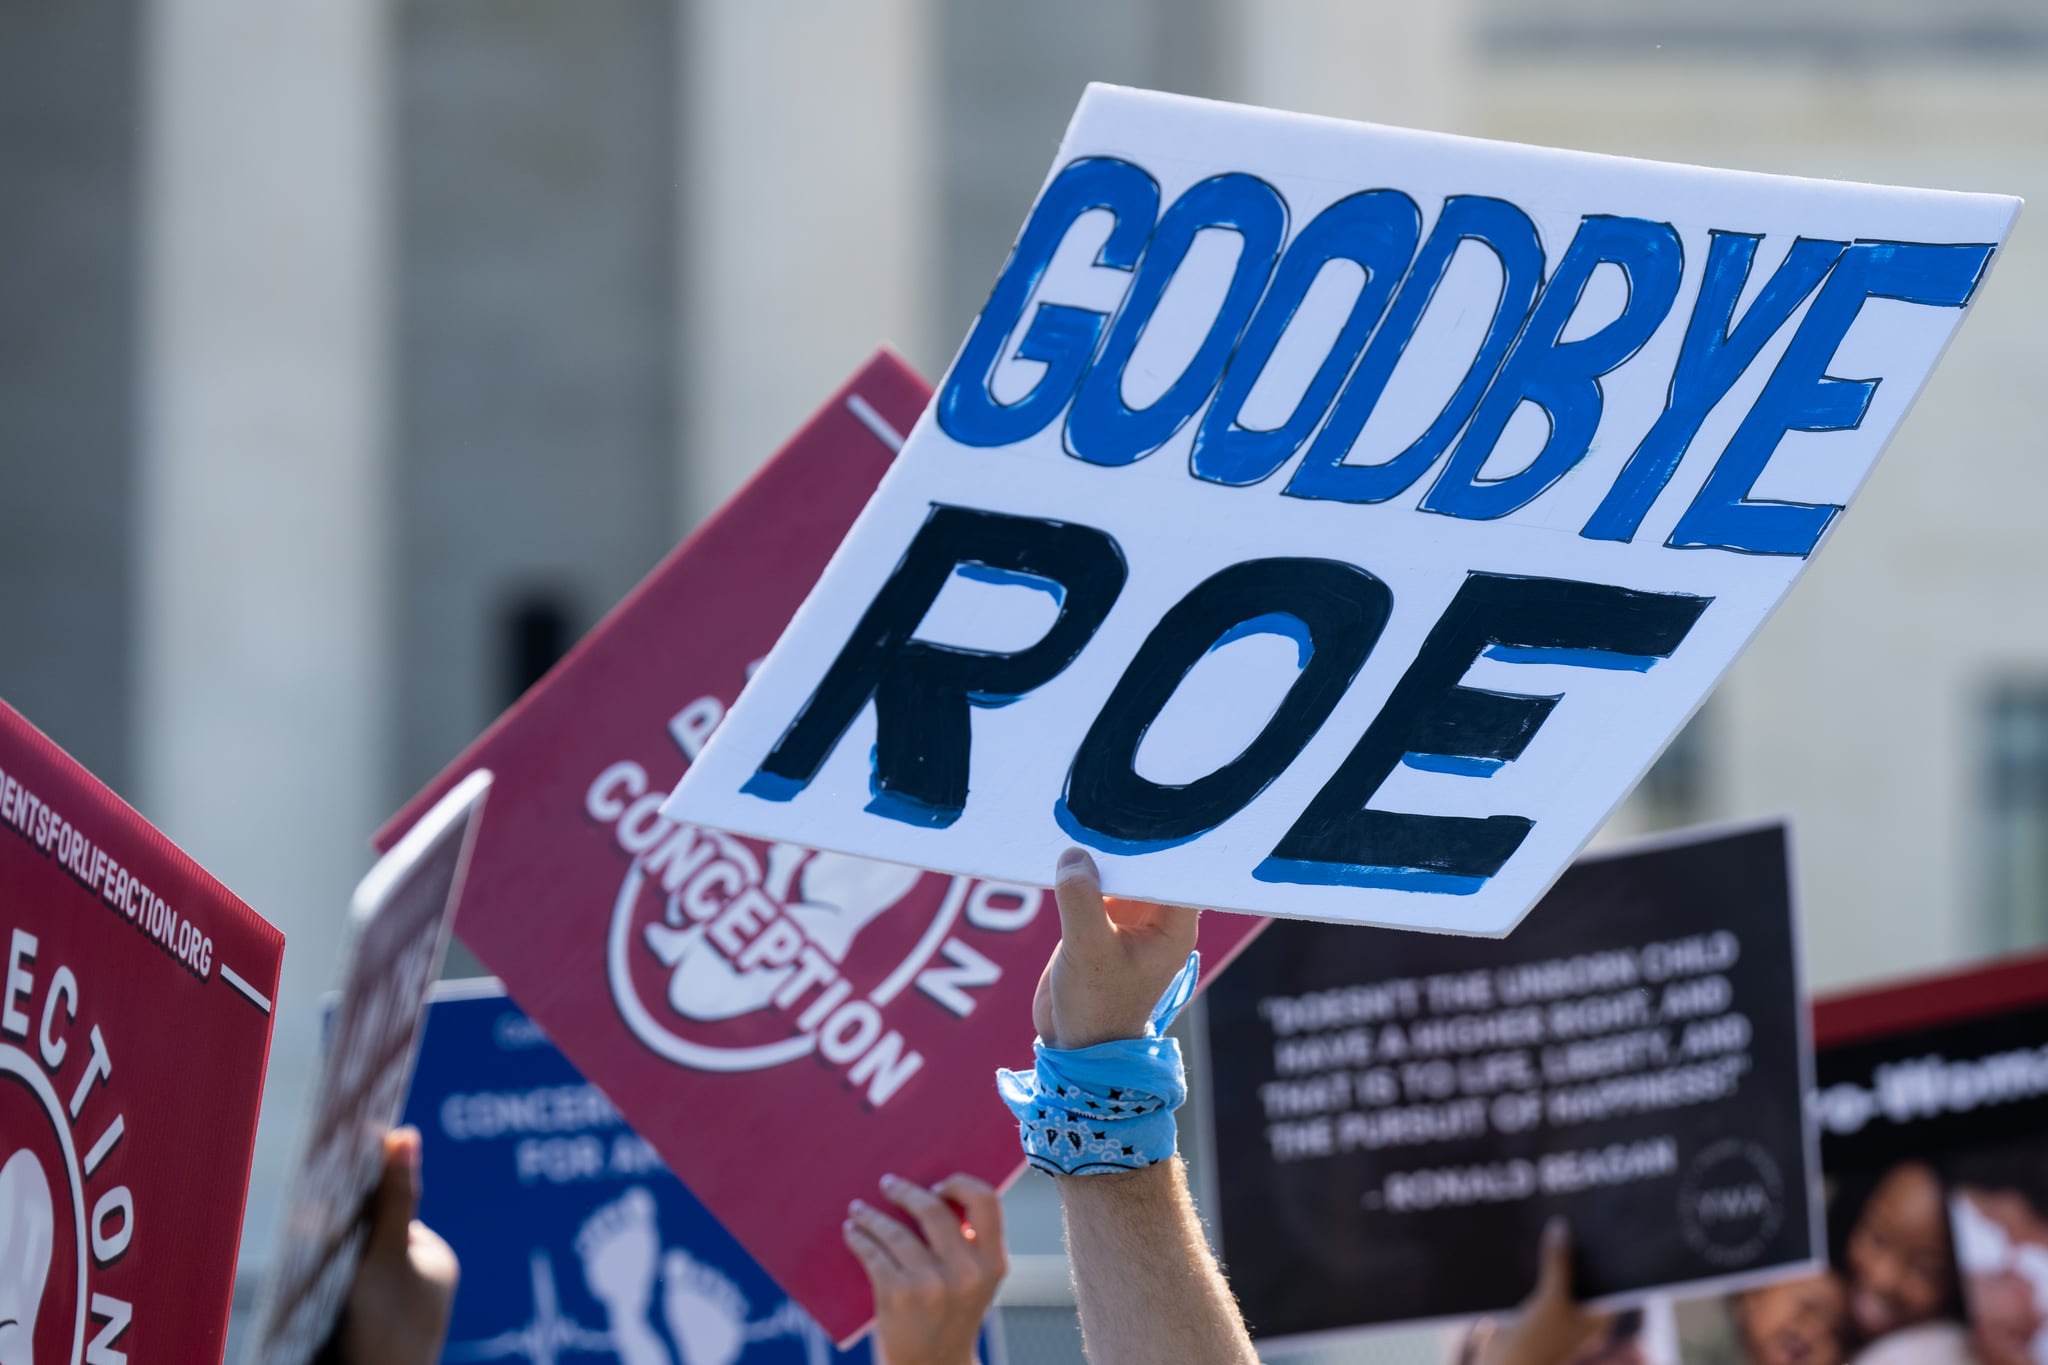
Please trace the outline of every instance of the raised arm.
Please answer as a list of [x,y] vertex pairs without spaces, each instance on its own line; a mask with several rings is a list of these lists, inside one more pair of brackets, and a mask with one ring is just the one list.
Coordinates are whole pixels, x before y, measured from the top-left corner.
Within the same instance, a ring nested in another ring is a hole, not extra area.
[[1194,1209],[1180,1158],[1176,1156],[1126,1175],[1058,1177],[1069,1253],[1087,1357],[1095,1365],[1237,1365],[1257,1359],[1232,1295],[1208,1247]]
[[1061,859],[1055,886],[1063,934],[1041,981],[1033,1011],[1042,1042],[1035,1074],[1005,1076],[1005,1096],[1020,1115],[1032,1164],[1053,1174],[1061,1196],[1068,1252],[1087,1355],[1093,1365],[1253,1365],[1257,1360],[1236,1304],[1203,1235],[1174,1143],[1172,1111],[1185,1096],[1177,1046],[1156,1034],[1193,987],[1189,959],[1196,940],[1198,911],[1104,898],[1092,858],[1075,848]]

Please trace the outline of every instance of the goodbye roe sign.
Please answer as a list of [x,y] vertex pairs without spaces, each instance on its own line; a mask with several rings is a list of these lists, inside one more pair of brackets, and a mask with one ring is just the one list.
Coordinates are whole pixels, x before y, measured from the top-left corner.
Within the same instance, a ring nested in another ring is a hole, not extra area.
[[827,573],[667,809],[676,818],[959,873],[1043,882],[1069,842],[1096,849],[1112,891],[1181,903],[1482,934],[1506,933],[1621,799],[1777,603],[1859,486],[1973,299],[2018,201],[1680,167],[1344,123],[1107,87],[1088,91],[1006,266],[933,404]]

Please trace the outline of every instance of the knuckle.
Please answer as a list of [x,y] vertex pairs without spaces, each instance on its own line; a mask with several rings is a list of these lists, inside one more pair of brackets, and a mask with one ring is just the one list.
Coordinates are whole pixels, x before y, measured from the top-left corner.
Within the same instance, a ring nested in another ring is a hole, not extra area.
[[993,1193],[992,1187],[984,1181],[974,1176],[964,1173],[954,1173],[945,1183],[943,1188],[963,1199],[978,1200],[985,1198]]

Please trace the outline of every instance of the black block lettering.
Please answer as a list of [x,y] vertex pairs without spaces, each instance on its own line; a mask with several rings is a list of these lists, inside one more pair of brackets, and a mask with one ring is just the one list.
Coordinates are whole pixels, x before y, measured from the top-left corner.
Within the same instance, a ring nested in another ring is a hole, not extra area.
[[1669,656],[1687,635],[1712,598],[1643,592],[1590,583],[1473,573],[1469,576],[1363,738],[1254,875],[1268,881],[1393,887],[1420,891],[1471,893],[1502,867],[1534,825],[1522,816],[1458,817],[1370,810],[1364,807],[1407,754],[1436,758],[1445,770],[1478,773],[1518,757],[1559,700],[1464,688],[1458,683],[1482,651],[1501,646],[1523,661],[1602,667],[1648,667],[1648,661]]
[[[1382,580],[1352,565],[1330,560],[1276,558],[1239,563],[1205,580],[1168,611],[1148,637],[1106,702],[1078,751],[1068,780],[1063,823],[1084,843],[1155,845],[1189,839],[1215,827],[1242,809],[1287,767],[1330,714],[1376,643],[1391,612],[1392,595]],[[1265,618],[1302,641],[1304,666],[1264,728],[1235,759],[1194,782],[1180,785],[1156,784],[1135,772],[1136,756],[1147,731],[1197,662],[1240,628]]]
[[[870,811],[909,822],[944,828],[963,811],[970,781],[971,706],[1001,705],[1033,691],[1064,670],[1098,629],[1122,588],[1127,572],[1121,549],[1107,533],[1085,526],[936,504],[892,574],[876,596],[826,675],[743,790],[770,799],[788,799],[807,786],[870,699],[876,706],[877,739]],[[914,640],[912,635],[956,569],[969,565],[1045,581],[1059,601],[1058,616],[1041,640],[1013,654],[977,651]]]

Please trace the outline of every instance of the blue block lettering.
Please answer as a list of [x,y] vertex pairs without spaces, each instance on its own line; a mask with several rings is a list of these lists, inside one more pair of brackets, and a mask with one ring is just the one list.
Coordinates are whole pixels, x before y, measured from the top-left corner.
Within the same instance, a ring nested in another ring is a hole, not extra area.
[[[1682,276],[1683,252],[1677,232],[1668,224],[1630,217],[1592,216],[1584,220],[1537,304],[1531,319],[1446,467],[1421,504],[1423,509],[1466,519],[1491,519],[1507,515],[1535,498],[1578,464],[1590,447],[1604,407],[1599,378],[1623,364],[1643,346],[1671,310]],[[1536,404],[1546,415],[1551,429],[1541,450],[1526,467],[1501,479],[1481,480],[1480,473],[1515,412],[1524,401]],[[1560,339],[1596,269],[1604,262],[1618,266],[1628,278],[1628,298],[1621,314],[1587,337],[1566,343]]]
[[1002,446],[1027,439],[1058,418],[1090,364],[1107,319],[1103,314],[1067,305],[1041,303],[1015,353],[1018,358],[1043,363],[1047,368],[1029,395],[1011,404],[998,403],[990,389],[992,378],[1038,284],[1074,223],[1091,210],[1109,210],[1116,222],[1094,263],[1127,272],[1136,268],[1159,213],[1159,189],[1148,173],[1126,161],[1088,157],[1066,166],[1043,192],[938,399],[937,416],[941,429],[961,444],[978,447]]
[[1679,464],[1705,419],[1842,255],[1847,243],[1799,238],[1738,323],[1732,325],[1734,309],[1746,285],[1761,236],[1714,231],[1702,282],[1669,390],[1665,409],[1627,462],[1581,534],[1586,537],[1629,542]]
[[[1176,200],[1161,220],[1101,356],[1083,382],[1069,414],[1066,432],[1068,452],[1090,462],[1110,466],[1129,465],[1163,445],[1207,401],[1265,288],[1286,233],[1287,209],[1276,189],[1255,177],[1234,172],[1197,183]],[[1239,233],[1241,245],[1233,276],[1222,304],[1193,360],[1163,395],[1146,409],[1130,409],[1121,396],[1124,372],[1165,291],[1200,231],[1223,228]]]
[[[1414,255],[1420,234],[1420,212],[1411,198],[1395,190],[1373,190],[1338,201],[1316,217],[1290,245],[1200,427],[1191,454],[1191,472],[1199,478],[1232,485],[1254,484],[1270,476],[1294,454],[1329,406],[1352,367]],[[1240,411],[1316,278],[1332,260],[1350,260],[1362,268],[1367,276],[1339,335],[1286,422],[1270,431],[1238,426]]]
[[[1344,388],[1329,419],[1284,490],[1288,496],[1360,503],[1382,502],[1400,495],[1434,464],[1465,423],[1523,325],[1543,280],[1544,256],[1534,224],[1521,209],[1503,200],[1476,196],[1450,197],[1351,381]],[[1486,334],[1458,388],[1424,434],[1395,457],[1373,466],[1344,463],[1441,283],[1458,248],[1468,240],[1493,250],[1503,269],[1502,289]]]
[[1764,388],[1667,542],[1677,548],[1718,548],[1747,553],[1807,556],[1839,510],[1841,505],[1750,501],[1748,495],[1786,432],[1846,431],[1860,425],[1880,381],[1839,379],[1825,371],[1868,298],[1884,298],[1925,306],[1956,308],[1966,305],[1992,256],[1992,245],[1858,242],[1841,256]]

